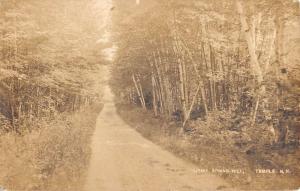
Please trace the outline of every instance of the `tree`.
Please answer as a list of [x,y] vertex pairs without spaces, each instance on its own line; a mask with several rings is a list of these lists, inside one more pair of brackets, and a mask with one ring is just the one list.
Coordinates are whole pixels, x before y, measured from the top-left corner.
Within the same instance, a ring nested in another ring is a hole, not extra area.
[[[290,74],[285,76],[281,73],[288,67],[291,73],[297,73],[294,68],[296,61],[292,61],[290,67],[283,63],[285,59],[283,48],[289,46],[283,42],[284,32],[287,28],[282,22],[286,20],[292,21],[293,17],[296,13],[295,5],[290,2],[278,0],[272,3],[268,1],[258,1],[248,2],[240,0],[232,1],[199,1],[191,0],[183,2],[175,0],[176,1],[161,1],[139,7],[142,11],[130,14],[130,10],[121,10],[130,15],[126,22],[119,22],[117,31],[121,31],[116,37],[119,47],[117,54],[118,58],[114,68],[114,76],[113,83],[117,94],[127,95],[129,101],[137,103],[143,107],[153,111],[154,115],[170,119],[175,115],[175,119],[180,119],[183,127],[193,118],[200,118],[222,111],[230,113],[233,121],[243,119],[251,126],[258,125],[255,123],[268,123],[279,118],[276,114],[280,108],[285,108],[291,100],[284,103],[282,90],[293,81]],[[129,78],[133,75],[139,76],[138,88],[134,88],[135,81]],[[285,91],[284,97],[297,97],[294,93]],[[116,24],[124,17],[118,14],[114,16]],[[143,89],[142,93],[132,89]],[[287,15],[285,10],[291,10]],[[140,99],[144,96],[144,101]],[[294,111],[298,110],[294,107]]]
[[95,87],[94,73],[99,73],[102,56],[98,53],[100,48],[96,43],[101,33],[101,26],[97,19],[97,14],[90,11],[95,6],[93,1],[87,0],[78,2],[73,0],[57,1],[15,1],[3,0],[0,5],[0,42],[0,77],[1,91],[6,94],[1,101],[4,105],[10,105],[11,107],[9,116],[15,129],[18,129],[24,121],[30,121],[42,118],[51,118],[57,113],[76,110],[100,96]]

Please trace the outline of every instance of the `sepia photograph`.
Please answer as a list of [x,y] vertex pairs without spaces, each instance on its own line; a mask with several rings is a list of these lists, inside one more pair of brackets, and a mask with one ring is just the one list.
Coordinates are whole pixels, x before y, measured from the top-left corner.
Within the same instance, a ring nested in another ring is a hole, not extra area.
[[244,191],[300,191],[300,0],[0,0],[0,191]]

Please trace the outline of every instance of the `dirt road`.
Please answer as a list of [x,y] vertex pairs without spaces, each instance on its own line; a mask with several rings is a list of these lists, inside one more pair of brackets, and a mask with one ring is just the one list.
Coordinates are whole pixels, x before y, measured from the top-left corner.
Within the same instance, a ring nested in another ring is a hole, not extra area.
[[92,142],[92,147],[93,151],[87,179],[85,187],[86,191],[185,191],[208,190],[214,190],[222,188],[227,185],[221,178],[207,174],[198,175],[195,171],[196,167],[174,156],[170,153],[162,149],[158,146],[147,140],[131,128],[118,116],[113,100],[113,96],[109,87],[107,86],[105,92],[104,99],[105,105],[103,110],[99,116],[95,133]]

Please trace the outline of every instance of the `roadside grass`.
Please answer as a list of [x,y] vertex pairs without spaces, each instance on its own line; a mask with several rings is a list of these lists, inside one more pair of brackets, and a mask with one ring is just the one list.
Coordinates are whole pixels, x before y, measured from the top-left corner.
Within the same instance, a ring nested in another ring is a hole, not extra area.
[[48,121],[42,120],[30,125],[39,128],[28,128],[33,130],[26,132],[22,135],[18,135],[11,133],[0,135],[0,185],[11,191],[70,191],[76,190],[80,191],[83,187],[91,153],[90,142],[95,126],[97,117],[103,106],[101,103],[97,105],[87,107],[73,113],[65,113],[57,115],[54,120]]
[[[249,190],[292,190],[300,187],[299,161],[300,154],[299,149],[289,152],[281,150],[273,150],[273,148],[265,148],[265,147],[253,149],[251,145],[255,144],[257,145],[268,144],[269,134],[259,134],[245,132],[243,133],[238,133],[222,129],[226,120],[218,120],[214,118],[204,121],[192,121],[189,126],[194,127],[192,131],[183,133],[176,122],[168,121],[161,118],[155,118],[152,113],[130,105],[117,103],[118,113],[122,119],[142,135],[146,138],[159,145],[163,148],[186,160],[190,161],[197,165],[201,169],[208,169],[210,173],[214,169],[223,169],[236,170],[236,173],[221,173],[215,172],[214,174],[220,176],[226,180],[232,185],[238,189]],[[284,174],[256,173],[256,169],[290,169],[291,173]],[[253,143],[246,146],[236,146],[236,143],[248,142]],[[237,173],[238,169],[245,173]],[[250,131],[256,131],[255,129]]]

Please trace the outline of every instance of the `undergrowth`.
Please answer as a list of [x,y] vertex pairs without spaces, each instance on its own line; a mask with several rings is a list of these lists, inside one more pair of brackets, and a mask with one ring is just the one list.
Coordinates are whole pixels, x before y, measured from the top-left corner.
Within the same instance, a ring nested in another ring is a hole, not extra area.
[[[128,124],[134,128],[146,138],[156,143],[180,157],[190,161],[197,165],[201,169],[232,169],[241,170],[245,172],[244,174],[228,173],[215,173],[220,176],[239,189],[254,190],[278,190],[294,189],[299,187],[300,170],[298,165],[300,153],[298,149],[285,148],[281,149],[272,146],[272,136],[269,132],[265,130],[263,125],[257,125],[253,127],[248,124],[244,124],[242,128],[238,131],[235,130],[236,124],[233,124],[231,119],[228,113],[212,113],[207,116],[205,120],[197,120],[191,121],[188,125],[187,131],[183,133],[179,124],[173,121],[167,121],[161,118],[155,118],[152,113],[133,106],[122,104],[118,104],[118,113]],[[291,174],[260,174],[256,173],[256,169],[287,169],[291,170]],[[247,123],[247,119],[242,120]]]
[[82,190],[86,171],[88,168],[91,152],[90,145],[90,139],[93,133],[98,114],[102,108],[102,105],[84,108],[80,111],[72,113],[65,113],[57,115],[54,120],[43,120],[37,121],[33,124],[27,124],[28,127],[22,127],[27,130],[22,135],[11,133],[5,133],[0,136],[0,185],[5,187],[10,191],[61,191]]

